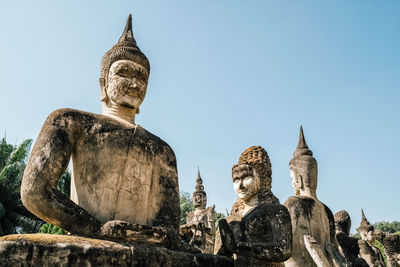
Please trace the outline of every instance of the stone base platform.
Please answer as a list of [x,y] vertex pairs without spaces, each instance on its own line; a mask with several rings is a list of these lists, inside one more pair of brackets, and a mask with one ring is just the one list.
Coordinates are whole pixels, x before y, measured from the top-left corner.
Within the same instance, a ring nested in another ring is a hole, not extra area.
[[74,236],[62,235],[38,234],[27,234],[23,235],[11,235],[0,237],[0,266],[147,266],[154,267],[163,266],[167,267],[178,266],[233,266],[233,260],[226,257],[207,254],[193,254],[169,250],[165,248],[150,245],[140,244],[136,244],[126,245],[115,242]]

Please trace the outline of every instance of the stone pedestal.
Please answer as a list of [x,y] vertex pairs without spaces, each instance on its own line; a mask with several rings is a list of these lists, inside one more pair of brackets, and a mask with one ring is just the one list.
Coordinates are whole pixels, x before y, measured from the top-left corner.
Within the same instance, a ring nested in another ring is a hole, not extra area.
[[0,266],[167,266],[233,266],[233,260],[226,257],[207,254],[193,254],[169,250],[165,248],[142,244],[133,244],[127,245],[109,241],[74,236],[42,234],[28,234],[24,235],[11,235],[0,237]]

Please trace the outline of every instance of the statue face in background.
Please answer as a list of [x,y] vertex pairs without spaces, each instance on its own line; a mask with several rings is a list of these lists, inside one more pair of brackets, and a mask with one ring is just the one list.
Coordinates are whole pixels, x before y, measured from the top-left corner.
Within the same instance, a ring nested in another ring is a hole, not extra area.
[[115,104],[129,108],[138,109],[140,105],[143,101],[146,93],[147,87],[147,76],[145,75],[145,71],[142,66],[132,61],[128,60],[118,60],[111,65],[109,73],[106,91],[108,100]]
[[205,208],[206,206],[206,198],[204,194],[200,193],[195,193],[193,196],[193,203],[195,208],[199,207],[201,208]]
[[245,164],[236,166],[233,170],[232,175],[234,189],[239,198],[245,201],[248,200],[258,193],[260,189],[260,180],[257,174],[253,170],[252,166]]
[[373,244],[375,240],[375,234],[373,228],[367,230],[363,229],[359,229],[360,234],[362,239],[363,240],[367,241],[369,244]]

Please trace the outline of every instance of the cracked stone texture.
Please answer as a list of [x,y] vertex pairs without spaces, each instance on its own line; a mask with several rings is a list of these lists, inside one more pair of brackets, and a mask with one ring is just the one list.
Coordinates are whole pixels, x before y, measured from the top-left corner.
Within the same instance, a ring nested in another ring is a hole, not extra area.
[[28,234],[24,235],[11,235],[0,237],[0,266],[155,266],[153,267],[162,266],[166,267],[179,266],[185,267],[194,266],[233,266],[233,261],[229,258],[221,256],[216,256],[208,254],[195,254],[173,251],[161,247],[139,244],[133,244],[129,245],[108,241],[96,239],[73,236],[66,236],[43,234]]
[[387,263],[388,267],[400,267],[400,235],[396,234],[383,232],[379,230],[378,229],[375,233],[376,239],[384,246],[384,250],[387,257]]
[[[141,224],[151,226],[166,226],[178,231],[180,214],[178,182],[175,156],[173,150],[163,141],[140,126],[134,127],[102,115],[70,109],[60,109],[51,113],[44,124],[30,156],[24,175],[21,191],[22,198],[25,206],[33,213],[42,219],[65,229],[72,233],[87,236],[97,236],[101,225],[107,221],[120,220],[135,224]],[[71,156],[73,173],[71,195],[72,201],[61,194],[56,187],[58,181],[68,164]]]

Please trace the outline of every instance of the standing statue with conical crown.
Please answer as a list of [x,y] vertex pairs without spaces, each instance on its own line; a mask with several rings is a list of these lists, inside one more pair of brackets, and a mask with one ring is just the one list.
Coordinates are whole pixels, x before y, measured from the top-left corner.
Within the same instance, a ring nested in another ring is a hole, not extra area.
[[360,249],[360,256],[366,261],[369,266],[378,267],[384,267],[385,265],[382,254],[378,248],[373,245],[375,239],[375,235],[374,228],[366,218],[363,210],[361,210],[362,215],[362,219],[358,230],[362,238],[358,242]]
[[204,190],[203,181],[200,174],[200,171],[198,170],[196,181],[195,191],[193,193],[193,197],[194,211],[188,213],[186,219],[186,224],[181,226],[181,233],[187,236],[189,243],[193,245],[204,253],[213,253],[214,245],[213,237],[215,232],[215,221],[216,217],[215,208],[215,204],[210,207],[206,208],[207,202],[207,195]]
[[[177,164],[174,152],[167,143],[135,123],[135,115],[139,113],[139,108],[145,97],[150,70],[150,65],[148,60],[138,47],[132,33],[132,17],[129,15],[124,31],[118,42],[101,58],[100,83],[102,107],[102,115],[67,108],[56,110],[49,115],[43,126],[31,153],[23,178],[21,192],[23,204],[35,215],[76,235],[118,240],[158,243],[174,248],[170,234],[178,234],[180,218]],[[57,184],[68,165],[72,157],[72,170],[71,199],[61,193],[57,188]]]
[[328,207],[318,200],[316,192],[317,186],[317,162],[312,152],[308,147],[305,140],[302,127],[300,127],[300,136],[296,151],[294,152],[294,156],[290,161],[289,166],[292,179],[292,185],[294,189],[295,195],[287,199],[283,204],[288,208],[291,218],[293,233],[293,249],[292,256],[285,262],[285,266],[293,267],[324,266],[334,266],[334,260],[328,252],[326,248],[327,244],[332,244],[331,248],[335,249],[335,227],[333,214]]

